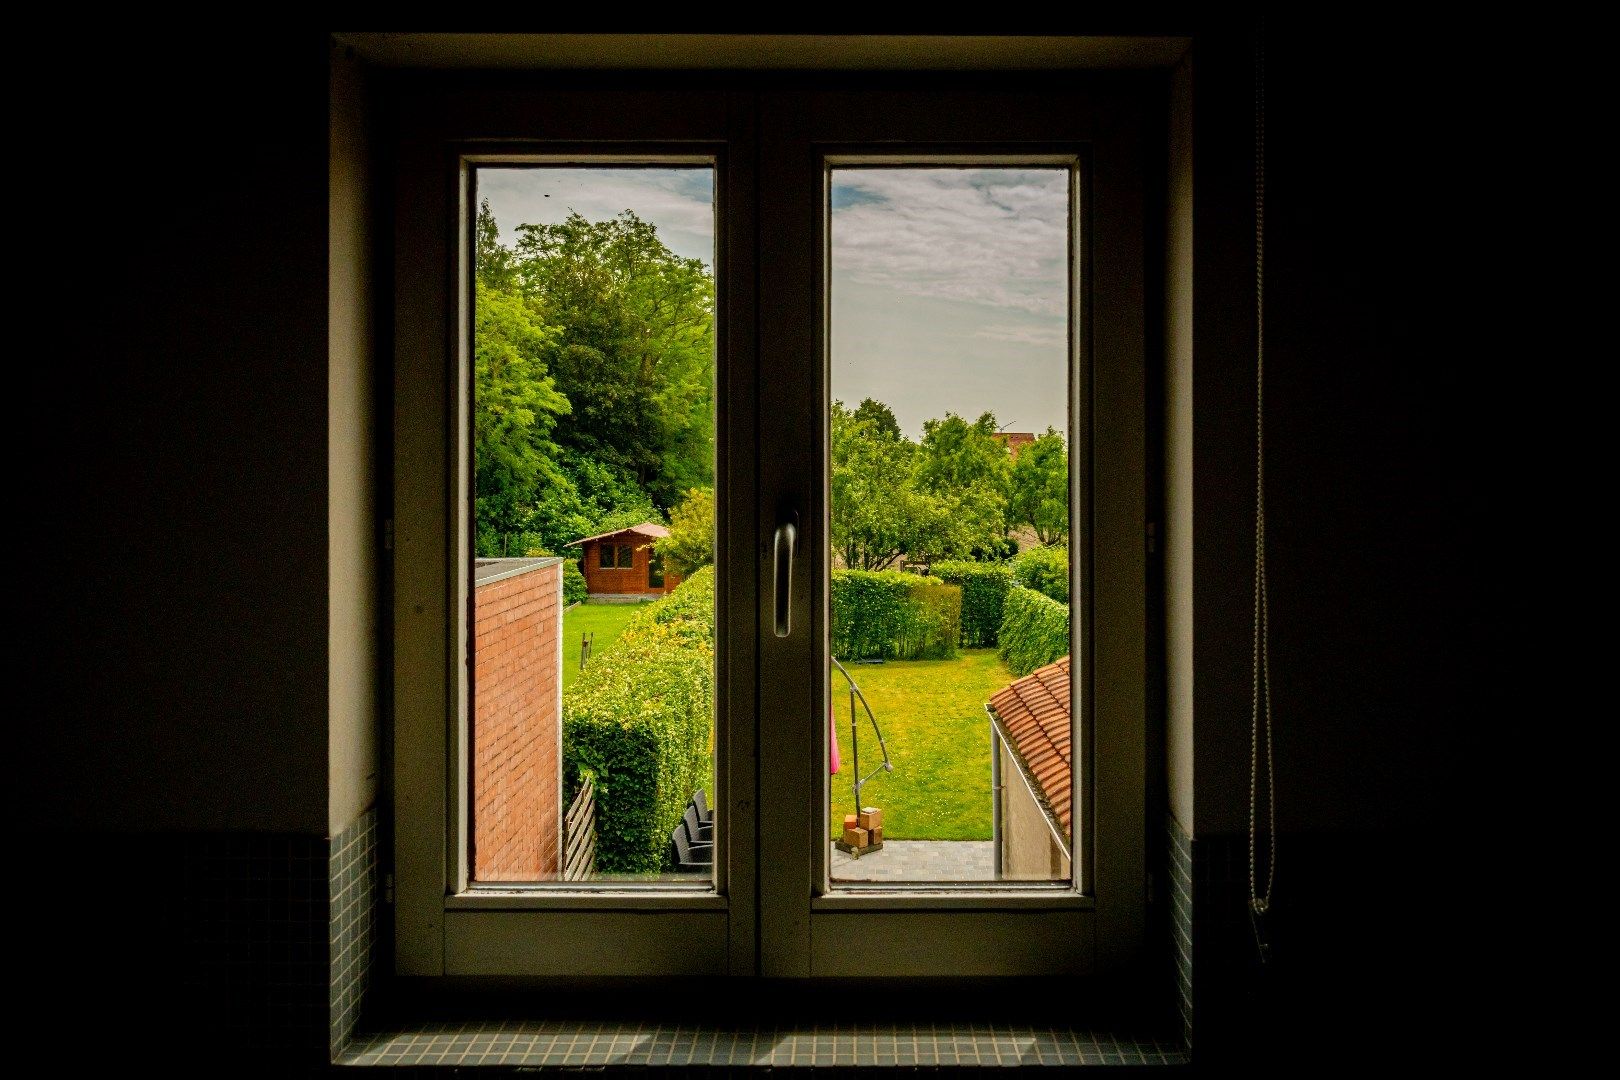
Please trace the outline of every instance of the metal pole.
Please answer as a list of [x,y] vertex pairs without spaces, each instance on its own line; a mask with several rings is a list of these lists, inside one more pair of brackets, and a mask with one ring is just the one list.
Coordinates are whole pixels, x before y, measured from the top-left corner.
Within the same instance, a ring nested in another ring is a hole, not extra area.
[[851,739],[853,761],[852,786],[856,814],[860,814],[861,804],[860,794],[862,783],[858,745],[858,734],[857,715],[855,709],[855,693],[852,685],[850,693]]
[[991,755],[993,863],[995,880],[1001,880],[1003,875],[1002,836],[1002,790],[999,742],[994,722],[990,719],[989,726]]

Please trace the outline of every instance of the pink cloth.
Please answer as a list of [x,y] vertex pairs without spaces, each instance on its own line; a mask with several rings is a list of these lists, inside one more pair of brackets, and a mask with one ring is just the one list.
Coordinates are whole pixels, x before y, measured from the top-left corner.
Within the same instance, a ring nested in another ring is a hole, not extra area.
[[830,704],[829,713],[830,773],[835,774],[839,773],[841,766],[841,761],[833,710]]

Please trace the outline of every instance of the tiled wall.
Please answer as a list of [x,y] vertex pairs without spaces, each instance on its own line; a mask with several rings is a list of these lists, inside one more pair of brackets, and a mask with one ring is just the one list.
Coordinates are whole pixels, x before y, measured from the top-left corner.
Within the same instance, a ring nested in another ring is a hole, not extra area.
[[1163,1040],[1151,1034],[984,1023],[913,1024],[880,1022],[818,1025],[813,1023],[740,1024],[718,1017],[707,1023],[683,1025],[529,1020],[423,1024],[365,1035],[350,1045],[338,1063],[351,1066],[505,1068],[594,1072],[674,1067],[706,1074],[708,1070],[729,1070],[734,1076],[805,1067],[841,1070],[889,1067],[911,1076],[920,1071],[977,1070],[989,1067],[1178,1065],[1188,1060],[1178,1039]]
[[[245,832],[100,836],[77,844],[96,853],[96,870],[119,885],[111,897],[100,892],[55,905],[39,936],[71,944],[39,962],[46,976],[39,990],[41,998],[71,994],[77,1006],[70,1016],[117,1034],[103,1043],[75,1048],[88,1061],[121,1053],[151,1057],[139,1040],[186,1037],[160,1053],[168,1073],[188,1076],[210,1061],[230,1059],[232,1075],[307,1076],[321,1072],[355,1028],[370,975],[377,898],[377,815],[373,809],[330,842],[318,836]],[[29,942],[23,952],[39,951],[43,943]]]
[[375,912],[377,900],[377,810],[371,809],[329,842],[329,947],[330,963],[329,996],[330,1051],[334,1058],[355,1031],[363,999],[369,986],[375,935]]
[[196,1028],[202,1043],[253,1055],[264,1072],[295,1074],[328,1059],[327,1026],[328,937],[327,846],[321,838],[294,834],[227,833],[180,836],[181,889],[171,925],[177,952],[175,968],[183,1000],[174,1006]]
[[1191,1048],[1193,1037],[1193,900],[1194,880],[1193,841],[1173,815],[1166,815],[1168,861],[1170,892],[1170,926],[1178,1004],[1187,1046]]

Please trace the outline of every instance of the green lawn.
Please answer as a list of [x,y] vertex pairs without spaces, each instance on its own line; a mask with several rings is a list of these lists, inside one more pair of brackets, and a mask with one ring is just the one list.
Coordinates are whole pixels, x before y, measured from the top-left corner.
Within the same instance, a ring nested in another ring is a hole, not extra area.
[[592,661],[601,657],[619,636],[628,620],[643,607],[642,603],[594,603],[589,601],[576,605],[565,613],[563,629],[563,688],[565,692],[579,674],[582,634],[594,634],[592,649]]
[[[873,710],[887,743],[894,772],[877,774],[863,788],[863,803],[883,809],[885,839],[990,840],[992,827],[989,721],[983,707],[992,694],[1015,680],[993,649],[962,650],[957,659],[846,665]],[[835,669],[830,676],[843,768],[831,780],[831,832],[840,836],[843,816],[853,810],[853,755],[850,741],[848,689],[843,677]],[[862,775],[871,773],[883,760],[863,711],[859,715]]]

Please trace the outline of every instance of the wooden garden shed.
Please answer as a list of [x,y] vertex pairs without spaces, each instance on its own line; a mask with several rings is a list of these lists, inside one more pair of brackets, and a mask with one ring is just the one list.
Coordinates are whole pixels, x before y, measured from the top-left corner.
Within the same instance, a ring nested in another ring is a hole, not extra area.
[[568,547],[582,546],[581,569],[592,599],[640,599],[665,595],[681,582],[680,574],[665,571],[662,560],[652,549],[653,541],[670,535],[667,527],[651,522],[645,522],[635,526],[574,541]]

